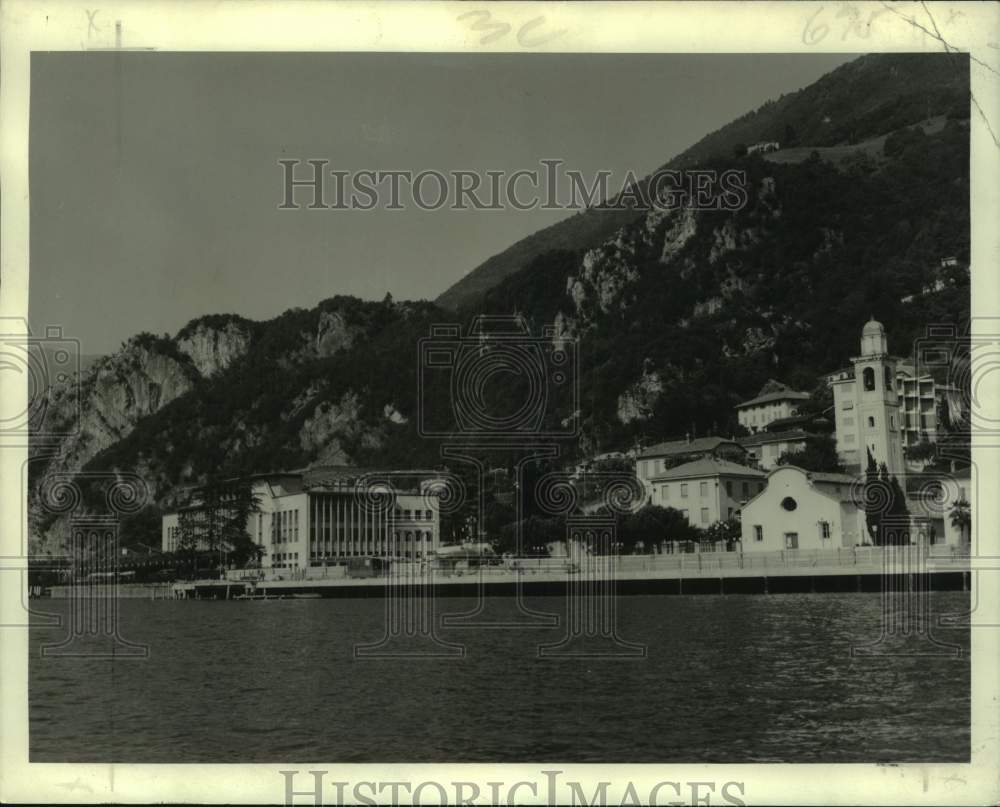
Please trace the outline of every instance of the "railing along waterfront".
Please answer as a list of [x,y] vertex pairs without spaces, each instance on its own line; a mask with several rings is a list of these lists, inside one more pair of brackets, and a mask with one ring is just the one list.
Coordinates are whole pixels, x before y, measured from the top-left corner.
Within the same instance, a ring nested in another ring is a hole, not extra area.
[[[692,578],[899,574],[969,571],[970,565],[968,547],[909,545],[884,547],[866,546],[836,548],[825,550],[789,550],[750,552],[702,552],[663,554],[617,555],[610,562],[607,556],[576,555],[572,557],[530,558],[508,558],[479,566],[439,567],[434,561],[414,562],[402,560],[392,562],[394,578],[415,583],[459,581],[479,577],[499,582],[518,578],[541,579],[593,575],[600,569],[611,570],[618,579]],[[352,585],[386,579],[384,573],[357,578],[348,574],[344,565],[303,569],[279,569],[229,570],[222,584],[243,582],[257,586],[278,583],[283,585],[310,584]]]

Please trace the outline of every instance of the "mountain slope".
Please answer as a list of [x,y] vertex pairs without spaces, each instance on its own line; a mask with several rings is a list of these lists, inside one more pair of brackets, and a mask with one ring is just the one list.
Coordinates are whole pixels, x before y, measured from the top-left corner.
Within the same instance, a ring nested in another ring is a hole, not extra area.
[[[806,391],[856,353],[859,328],[874,313],[887,327],[892,352],[905,356],[928,323],[964,323],[969,317],[969,178],[967,121],[955,115],[939,124],[899,128],[877,143],[859,139],[857,150],[836,149],[835,158],[799,154],[796,161],[773,161],[774,155],[709,158],[692,165],[698,168],[741,168],[748,178],[748,204],[740,211],[677,209],[637,215],[594,244],[586,233],[541,252],[489,289],[458,318],[431,303],[364,302],[350,297],[332,297],[309,310],[293,309],[265,323],[228,315],[200,318],[172,337],[141,334],[98,363],[79,383],[81,409],[76,413],[67,390],[53,392],[52,417],[73,434],[46,452],[32,452],[29,521],[34,551],[60,549],[67,535],[64,519],[41,506],[38,493],[48,470],[140,473],[157,501],[143,522],[156,531],[158,508],[170,507],[177,489],[215,478],[325,464],[401,467],[440,466],[442,440],[420,434],[420,415],[431,411],[453,428],[455,394],[447,371],[421,389],[417,381],[426,376],[418,346],[435,324],[480,314],[524,316],[536,335],[555,322],[557,344],[574,340],[580,360],[579,401],[567,384],[551,388],[541,423],[554,431],[569,417],[577,417],[582,433],[561,441],[562,459],[684,435],[736,431],[733,406],[772,377]],[[525,393],[524,379],[506,379],[485,396],[498,411],[517,412]],[[967,96],[960,87],[938,99],[941,106],[958,107]],[[156,536],[125,533],[123,540],[156,541]],[[957,266],[941,267],[944,257],[956,257]]]
[[[861,57],[835,70],[808,87],[768,103],[708,135],[665,164],[664,168],[685,169],[712,160],[731,157],[738,146],[764,141],[778,141],[784,146],[807,145],[817,147],[847,144],[882,135],[930,117],[967,109],[969,88],[967,57],[955,54],[875,54]],[[611,236],[617,229],[640,218],[635,212],[589,209],[533,234],[484,262],[440,295],[436,301],[443,308],[457,310],[473,305],[483,293],[545,251],[564,248],[592,248]]]

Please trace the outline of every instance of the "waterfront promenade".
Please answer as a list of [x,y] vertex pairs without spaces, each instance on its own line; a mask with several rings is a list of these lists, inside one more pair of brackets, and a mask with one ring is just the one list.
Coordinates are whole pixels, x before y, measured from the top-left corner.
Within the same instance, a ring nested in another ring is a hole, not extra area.
[[899,547],[861,547],[826,550],[747,553],[727,552],[607,557],[587,556],[575,561],[569,558],[520,559],[505,561],[504,565],[448,570],[406,563],[394,564],[387,575],[362,578],[346,577],[342,567],[283,570],[269,577],[258,570],[231,571],[227,579],[178,582],[172,586],[176,598],[231,598],[241,596],[379,596],[396,588],[429,587],[439,596],[466,596],[480,591],[503,596],[520,590],[530,594],[564,594],[568,584],[613,582],[617,593],[695,594],[700,593],[770,593],[804,591],[880,591],[888,585],[916,590],[968,590],[970,570],[968,554],[950,551],[930,552],[922,546]]

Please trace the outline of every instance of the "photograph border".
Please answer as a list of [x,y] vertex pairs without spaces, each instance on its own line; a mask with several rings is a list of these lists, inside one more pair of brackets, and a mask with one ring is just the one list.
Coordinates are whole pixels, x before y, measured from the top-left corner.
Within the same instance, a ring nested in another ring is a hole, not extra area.
[[[998,279],[1000,196],[995,177],[1000,176],[1000,14],[993,3],[686,2],[682,3],[538,2],[194,2],[154,0],[91,5],[47,0],[5,0],[0,7],[0,172],[2,179],[0,317],[27,319],[29,264],[28,126],[31,51],[126,50],[175,51],[406,51],[472,53],[564,52],[643,53],[841,53],[962,51],[971,54],[971,313],[973,334],[989,332],[990,319],[1000,316],[1000,283]],[[519,803],[568,803],[570,791],[545,792],[546,771],[558,770],[560,782],[579,781],[589,797],[605,781],[610,805],[628,798],[629,782],[642,799],[660,781],[684,783],[683,799],[691,794],[687,783],[719,783],[714,791],[700,791],[717,804],[722,783],[743,782],[738,798],[749,804],[984,804],[1000,800],[997,765],[1000,754],[1000,672],[995,664],[1000,656],[1000,533],[983,529],[973,567],[976,603],[970,630],[972,669],[971,764],[639,764],[340,764],[315,760],[277,764],[32,764],[28,762],[28,634],[18,577],[26,567],[23,465],[28,455],[26,440],[0,436],[0,713],[3,717],[0,799],[6,802],[124,802],[280,803],[286,799],[286,771],[299,770],[295,783],[307,787],[308,770],[324,770],[328,782],[441,782],[454,799],[454,782],[476,782],[487,799],[491,782],[536,782],[540,787],[518,791]],[[1000,446],[987,435],[973,434],[973,457],[983,490],[1000,489]],[[974,380],[994,419],[1000,416],[1000,372]],[[979,525],[1000,524],[1000,498],[984,497],[976,504]],[[6,384],[0,393],[12,407],[27,400],[27,388]],[[337,803],[334,788],[324,791],[323,803]],[[661,799],[675,802],[679,795],[664,789]],[[428,788],[421,803],[433,803],[435,791]],[[295,803],[316,803],[306,792]],[[383,803],[389,792],[371,796]]]

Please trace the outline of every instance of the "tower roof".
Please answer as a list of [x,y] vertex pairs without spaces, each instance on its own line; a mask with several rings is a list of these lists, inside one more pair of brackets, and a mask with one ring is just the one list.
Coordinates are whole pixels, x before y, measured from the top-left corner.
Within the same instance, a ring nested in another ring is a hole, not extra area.
[[862,335],[867,336],[871,335],[876,336],[885,336],[885,331],[884,326],[878,321],[873,318],[871,318],[865,325],[863,329]]

